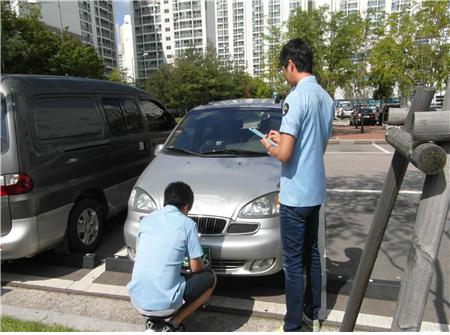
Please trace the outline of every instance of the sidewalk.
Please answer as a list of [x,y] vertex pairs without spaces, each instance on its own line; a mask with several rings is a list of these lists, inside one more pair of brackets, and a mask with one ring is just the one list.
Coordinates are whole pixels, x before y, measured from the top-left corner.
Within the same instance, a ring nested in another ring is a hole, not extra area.
[[333,128],[332,137],[329,144],[337,144],[341,141],[345,142],[364,143],[374,143],[381,144],[386,143],[385,138],[385,131],[384,126],[364,126],[364,133],[361,133],[361,127],[355,128],[355,126],[350,126],[348,120],[335,120],[333,123]]

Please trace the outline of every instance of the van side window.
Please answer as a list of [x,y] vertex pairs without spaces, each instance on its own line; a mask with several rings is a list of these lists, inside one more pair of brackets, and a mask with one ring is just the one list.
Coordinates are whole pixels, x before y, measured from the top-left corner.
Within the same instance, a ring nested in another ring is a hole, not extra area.
[[89,98],[76,98],[75,102],[73,97],[68,98],[39,98],[34,101],[34,116],[37,135],[40,139],[53,139],[77,136],[96,135],[103,133],[103,128],[99,113],[93,100]]
[[125,118],[127,127],[127,132],[138,132],[143,131],[144,127],[143,128],[143,123],[137,105],[135,101],[131,99],[121,99],[121,104]]
[[126,126],[125,119],[120,107],[119,100],[117,99],[102,99],[103,108],[105,112],[108,125],[110,132],[114,135],[126,133]]
[[143,111],[148,126],[151,131],[168,131],[173,129],[176,125],[174,118],[170,114],[166,112],[160,107],[151,101],[149,100],[141,100],[141,107]]

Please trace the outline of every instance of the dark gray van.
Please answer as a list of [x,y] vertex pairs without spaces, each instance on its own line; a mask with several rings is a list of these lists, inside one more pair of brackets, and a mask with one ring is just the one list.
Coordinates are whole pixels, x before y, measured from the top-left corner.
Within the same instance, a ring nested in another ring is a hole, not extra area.
[[163,143],[176,124],[173,118],[160,103],[151,98],[145,91],[125,85],[106,81],[69,77],[28,75],[6,75],[1,77],[1,180],[1,261],[32,255],[55,246],[64,241],[72,251],[93,252],[102,236],[105,220],[126,209],[130,192],[138,177],[154,156],[153,152],[155,145]]

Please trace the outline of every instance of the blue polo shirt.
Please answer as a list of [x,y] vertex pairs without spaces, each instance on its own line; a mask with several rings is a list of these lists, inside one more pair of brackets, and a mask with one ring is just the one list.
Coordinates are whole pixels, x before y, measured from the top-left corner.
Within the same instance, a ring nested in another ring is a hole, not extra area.
[[280,132],[294,136],[296,140],[290,160],[282,165],[282,170],[280,184],[280,202],[285,205],[295,207],[305,207],[318,205],[326,202],[326,180],[323,156],[332,130],[332,122],[334,118],[334,102],[328,94],[317,82],[315,76],[304,77],[290,92],[283,103],[283,115]]
[[167,205],[162,209],[152,213],[141,221],[138,232],[136,244],[136,255],[131,280],[127,287],[131,299],[134,305],[142,309],[152,311],[161,311],[171,309],[178,309],[183,303],[183,296],[185,288],[185,281],[180,272],[185,255],[191,259],[201,257],[203,252],[198,236],[197,228],[195,222],[183,214],[175,206]]

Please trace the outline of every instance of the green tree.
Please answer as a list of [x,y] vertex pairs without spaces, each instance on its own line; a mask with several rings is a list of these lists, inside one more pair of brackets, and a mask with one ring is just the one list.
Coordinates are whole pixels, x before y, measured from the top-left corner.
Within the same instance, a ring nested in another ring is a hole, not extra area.
[[104,66],[101,58],[97,55],[93,46],[85,45],[73,37],[67,32],[65,32],[62,39],[59,43],[58,51],[50,58],[50,68],[49,70],[50,74],[65,75],[94,78],[104,78]]
[[1,26],[2,30],[1,39],[2,44],[1,53],[1,69],[3,73],[48,74],[70,75],[97,78],[103,78],[104,65],[92,46],[85,45],[67,32],[62,35],[48,30],[40,21],[40,13],[38,7],[18,2],[22,6],[27,6],[21,11],[25,14],[18,17],[11,9],[10,1],[1,1]]
[[198,105],[205,104],[212,101],[237,98],[247,98],[254,97],[258,94],[267,94],[263,87],[264,83],[256,80],[243,71],[239,71],[233,68],[230,64],[224,63],[219,60],[213,47],[209,45],[205,53],[198,52],[193,50],[187,50],[183,56],[176,58],[174,64],[164,64],[157,70],[150,74],[146,83],[146,90],[153,96],[165,104],[168,108],[181,109],[190,109]]
[[120,71],[119,69],[114,68],[109,75],[108,74],[107,80],[122,83],[127,83],[127,79],[126,74],[124,71]]

